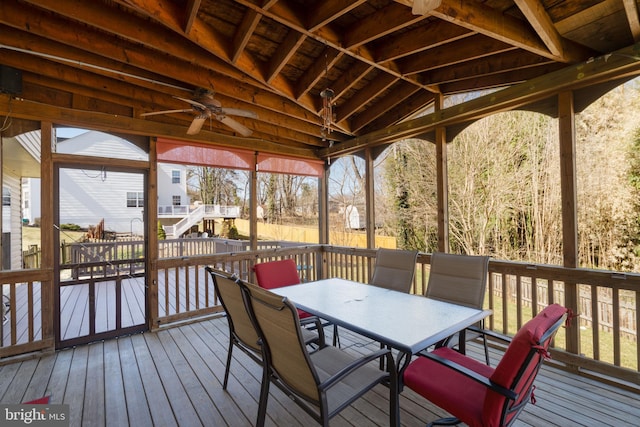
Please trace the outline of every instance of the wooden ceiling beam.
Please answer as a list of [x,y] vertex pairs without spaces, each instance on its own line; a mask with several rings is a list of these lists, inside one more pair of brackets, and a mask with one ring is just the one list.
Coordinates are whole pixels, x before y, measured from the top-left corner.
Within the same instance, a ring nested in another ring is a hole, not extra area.
[[292,57],[293,57],[298,49],[307,38],[304,34],[297,32],[296,30],[290,29],[286,37],[270,60],[267,66],[267,71],[265,75],[267,83],[273,81]]
[[564,57],[564,45],[562,37],[554,26],[552,21],[539,0],[513,0],[527,19],[533,28],[552,54],[557,57]]
[[637,4],[635,0],[623,0],[625,11],[632,35],[635,42],[640,41],[640,26],[639,13]]
[[[114,99],[115,94],[125,94],[118,100],[123,104],[132,104],[138,113],[152,111],[164,108],[171,109],[181,108],[185,105],[172,96],[187,96],[183,92],[159,85],[155,83],[124,76],[116,76],[104,71],[104,78],[99,78],[100,71],[79,69],[71,67],[77,63],[57,63],[42,59],[36,56],[6,50],[3,55],[3,63],[16,68],[38,73],[53,79],[63,77],[67,81],[86,88],[88,96],[92,90],[97,93],[99,88],[106,92],[103,96]],[[250,128],[261,121],[271,124],[277,124],[299,133],[298,140],[306,140],[313,145],[322,145],[318,129],[317,120],[303,121],[290,117],[283,117],[280,111],[264,109],[261,105],[238,101],[234,98],[229,98],[222,94],[216,94],[217,99],[227,107],[252,110],[258,114],[258,119],[253,119],[248,126]],[[33,49],[37,49],[41,47],[34,34],[26,34],[21,39]],[[8,32],[0,30],[0,43],[4,42]],[[158,92],[149,92],[136,89],[142,87]],[[89,58],[77,57],[80,61],[88,61]],[[341,140],[340,136],[336,134],[336,139]],[[77,90],[82,93],[80,86]],[[318,139],[314,143],[313,138]]]
[[420,26],[414,30],[405,32],[395,36],[390,36],[381,41],[373,43],[373,47],[374,55],[378,61],[383,62],[393,60],[412,55],[474,35],[476,33],[456,25],[443,21],[437,20],[427,26]]
[[409,119],[415,115],[422,112],[425,108],[424,106],[432,103],[438,95],[423,90],[415,93],[404,100],[403,101],[403,109],[393,109],[367,124],[367,126],[361,129],[360,134],[365,135],[372,132],[372,129],[388,128],[389,127],[395,125],[404,120]]
[[375,77],[366,87],[361,89],[345,102],[336,109],[336,122],[339,123],[345,121],[372,100],[398,81],[396,78],[387,74],[382,74]]
[[487,58],[479,58],[475,60],[439,68],[421,74],[424,83],[434,84],[440,85],[461,80],[473,79],[489,75],[544,65],[552,63],[550,60],[531,53],[514,50]]
[[[166,46],[169,52],[179,58],[192,58],[192,62],[183,62],[133,44],[114,38],[109,38],[102,34],[95,33],[86,27],[70,28],[68,24],[47,14],[28,9],[23,6],[17,5],[5,7],[10,0],[0,3],[0,21],[15,28],[29,28],[30,34],[35,34],[52,37],[57,41],[66,43],[67,47],[59,51],[69,58],[92,64],[97,60],[95,55],[89,53],[84,61],[80,54],[72,56],[77,47],[89,52],[100,51],[103,56],[107,56],[121,64],[133,65],[141,70],[162,70],[162,75],[182,79],[186,77],[196,87],[213,87],[220,94],[281,113],[288,115],[292,118],[306,118],[309,123],[317,123],[317,117],[314,113],[300,107],[294,103],[288,103],[284,109],[282,98],[266,90],[258,90],[253,86],[239,84],[238,80],[245,81],[250,80],[231,67],[231,76],[213,71],[218,68],[204,60],[198,62],[196,52],[183,51],[177,42],[172,47]],[[64,9],[65,12],[74,13],[79,17],[85,12],[89,13],[98,6],[91,4],[81,7],[84,2],[79,2],[76,8]],[[111,21],[111,25],[119,27],[110,29],[123,35],[131,35],[120,28],[132,30],[132,22],[123,22],[121,18],[119,22]],[[62,8],[74,1],[60,2],[52,1],[53,5]],[[105,16],[109,10],[97,10],[98,16]],[[140,35],[138,42],[142,39],[149,43],[152,41]],[[112,68],[117,68],[115,63],[110,63]],[[150,36],[159,36],[154,31]],[[35,51],[35,46],[28,47]],[[135,74],[134,69],[127,69]],[[183,92],[178,96],[186,96]]]
[[358,7],[368,0],[359,0],[346,2],[343,0],[323,0],[315,4],[315,7],[310,8],[307,15],[308,16],[306,26],[309,31],[314,32],[338,18]]
[[332,68],[342,57],[343,53],[330,47],[327,47],[322,55],[314,62],[310,68],[306,70],[303,76],[299,80],[296,86],[296,99],[305,95],[319,82],[322,77],[326,76],[327,70]]
[[243,17],[242,21],[236,30],[232,44],[232,51],[230,55],[232,64],[236,64],[239,58],[245,50],[246,46],[249,41],[262,17],[263,16],[252,10],[247,10]]
[[[187,36],[192,42],[219,58],[233,65],[244,74],[266,84],[266,77],[261,62],[245,50],[239,55],[236,62],[232,63],[230,54],[232,50],[227,39],[216,30],[200,19],[196,18],[194,22],[192,31]],[[115,0],[126,5],[132,5],[140,12],[174,32],[181,32],[175,17],[173,2],[166,0]],[[275,89],[279,94],[296,102],[301,106],[309,111],[313,111],[314,101],[311,97],[303,94],[297,98],[294,86],[284,76],[278,75],[271,80],[269,87]]]
[[[359,61],[354,64],[355,65],[349,67],[340,77],[328,86],[333,90],[335,95],[334,100],[339,100],[345,93],[356,85],[370,72],[375,68],[370,65]],[[322,102],[318,100],[318,106],[317,110],[319,114],[322,107]]]
[[317,153],[323,158],[333,157],[354,153],[371,146],[380,145],[420,135],[433,130],[437,127],[448,126],[479,119],[488,115],[517,108],[556,95],[560,92],[579,89],[602,82],[640,75],[640,61],[636,60],[640,50],[640,43],[627,48],[570,66],[566,66],[554,72],[540,75],[521,84],[515,85],[427,115],[389,127],[381,127],[377,130],[322,150]]
[[201,0],[187,0],[187,4],[185,5],[184,12],[184,25],[183,29],[185,34],[189,34],[193,25],[193,23],[196,17],[201,4]]
[[579,62],[592,56],[594,52],[568,40],[564,39],[563,56],[554,55],[541,40],[533,29],[528,29],[522,25],[522,21],[504,14],[482,3],[474,2],[461,2],[457,0],[443,0],[438,8],[430,12],[431,15],[448,21],[511,45],[548,58],[565,63]]
[[[364,110],[357,113],[351,120],[351,129],[356,134],[365,127],[378,118],[390,113],[394,110],[398,110],[413,111],[410,103],[405,102],[417,92],[421,90],[415,86],[408,84],[404,81],[400,81],[390,89],[394,96],[387,96],[376,102]],[[410,112],[400,112],[400,116],[408,115]],[[430,92],[427,92],[432,97],[436,96]]]
[[360,46],[356,49],[351,50],[344,47],[342,37],[340,32],[333,29],[331,25],[327,25],[314,32],[310,31],[301,24],[298,23],[297,17],[285,3],[281,2],[276,3],[271,9],[267,10],[261,9],[250,0],[234,0],[239,4],[252,9],[257,9],[259,12],[281,24],[297,30],[318,41],[358,60],[366,63],[382,71],[409,82],[425,89],[436,92],[438,88],[432,88],[427,86],[421,85],[419,81],[409,76],[404,76],[397,70],[384,64],[377,63],[372,53],[366,45]]
[[371,15],[352,26],[344,33],[342,38],[343,46],[347,49],[353,49],[380,38],[425,19],[427,17],[413,15],[409,9],[401,5],[392,2],[387,6],[382,8]]
[[32,120],[49,121],[61,125],[100,130],[110,132],[114,131],[136,135],[153,135],[160,137],[239,148],[307,158],[317,158],[315,150],[279,144],[257,138],[238,137],[229,135],[221,135],[204,129],[196,135],[186,135],[183,126],[178,126],[146,120],[118,116],[96,112],[77,110],[49,105],[22,99],[17,99],[5,94],[0,94],[0,115],[10,114],[14,117]]
[[427,51],[420,55],[416,55],[396,61],[403,74],[411,74],[422,73],[430,70],[462,63],[476,58],[484,58],[516,49],[514,47],[501,41],[490,38],[480,34],[477,34],[451,43],[440,45]]

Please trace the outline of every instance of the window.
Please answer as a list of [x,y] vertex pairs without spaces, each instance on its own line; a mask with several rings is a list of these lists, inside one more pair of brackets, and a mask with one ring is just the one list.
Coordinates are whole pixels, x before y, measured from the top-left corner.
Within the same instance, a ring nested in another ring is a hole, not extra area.
[[144,207],[144,193],[142,192],[127,192],[127,207]]
[[181,180],[181,175],[179,170],[173,170],[172,173],[172,183],[175,184],[179,184]]
[[11,197],[10,190],[7,188],[3,188],[3,192],[2,203],[3,206],[11,206]]
[[172,196],[172,202],[173,206],[180,206],[181,204],[181,196],[177,195],[173,195],[175,196]]

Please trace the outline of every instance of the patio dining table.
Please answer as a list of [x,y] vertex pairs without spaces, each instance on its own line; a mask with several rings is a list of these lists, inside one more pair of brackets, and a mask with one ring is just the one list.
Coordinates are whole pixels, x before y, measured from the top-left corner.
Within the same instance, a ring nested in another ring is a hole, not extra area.
[[[398,351],[395,360],[399,381],[413,355],[478,322],[491,314],[491,310],[481,310],[375,286],[338,278],[331,278],[273,289],[272,291],[291,300],[298,308],[334,323]],[[398,392],[402,389],[400,380]]]

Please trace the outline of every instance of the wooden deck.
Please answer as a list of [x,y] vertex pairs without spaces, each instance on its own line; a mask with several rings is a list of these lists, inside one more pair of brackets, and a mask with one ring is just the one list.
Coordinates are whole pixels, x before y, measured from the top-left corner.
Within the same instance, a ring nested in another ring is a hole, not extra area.
[[[235,351],[228,391],[221,390],[228,339],[226,318],[219,318],[166,329],[153,333],[140,334],[60,351],[54,354],[0,366],[0,403],[17,403],[51,394],[51,403],[70,404],[71,426],[251,426],[256,418],[261,368],[240,351]],[[640,419],[640,396],[546,366],[537,380],[536,405],[529,404],[517,422],[516,426],[637,426]],[[379,386],[330,421],[332,426],[388,426],[388,390],[383,386]],[[315,425],[314,421],[277,388],[273,387],[269,402],[267,426]],[[428,421],[445,414],[406,388],[400,397],[402,426],[423,426]],[[353,352],[360,352],[379,347],[357,335],[341,330],[342,347]],[[472,344],[470,351],[480,353],[480,347]],[[494,362],[500,356],[495,352],[492,356]]]

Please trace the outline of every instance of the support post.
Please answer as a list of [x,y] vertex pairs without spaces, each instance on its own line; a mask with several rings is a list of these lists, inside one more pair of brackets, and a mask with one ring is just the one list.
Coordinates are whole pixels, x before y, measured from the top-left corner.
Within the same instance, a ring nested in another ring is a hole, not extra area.
[[[54,288],[55,282],[53,272],[59,270],[53,267],[57,258],[54,254],[58,253],[54,239],[54,226],[54,216],[53,209],[44,208],[41,213],[41,270],[52,272],[41,284],[42,310],[42,336],[43,340],[55,338],[54,325],[57,318],[55,311],[59,306],[56,290]],[[41,207],[54,207],[54,199],[59,196],[59,191],[54,184],[54,171],[52,155],[52,146],[55,135],[52,122],[41,122],[41,161],[40,166],[41,188]],[[55,345],[55,340],[51,342]]]
[[[437,202],[438,251],[443,252],[449,252],[449,221],[448,198],[448,163],[446,133],[446,128],[442,127],[438,127],[435,131],[436,161],[436,168],[437,178],[436,182]],[[434,103],[436,111],[442,110],[444,97],[442,95],[437,95]]]
[[[562,210],[563,263],[564,267],[576,269],[578,257],[577,250],[578,246],[577,237],[577,194],[575,146],[575,114],[573,92],[565,91],[558,95],[560,166]],[[579,332],[577,322],[572,322],[571,326],[566,329],[566,350],[571,353],[580,354]],[[565,306],[578,314],[578,296],[577,283],[565,282]]]
[[149,170],[147,178],[148,184],[143,218],[146,228],[145,235],[147,244],[145,247],[145,253],[147,261],[146,270],[146,277],[148,289],[148,303],[147,310],[148,328],[152,331],[158,329],[159,322],[158,279],[158,271],[157,264],[159,257],[158,230],[158,187],[157,183],[158,167],[156,138],[150,138],[149,145]]
[[375,235],[375,198],[374,193],[375,189],[374,168],[374,159],[371,147],[367,147],[365,151],[365,199],[366,207],[365,211],[366,219],[366,240],[367,248],[371,249],[376,248]]

